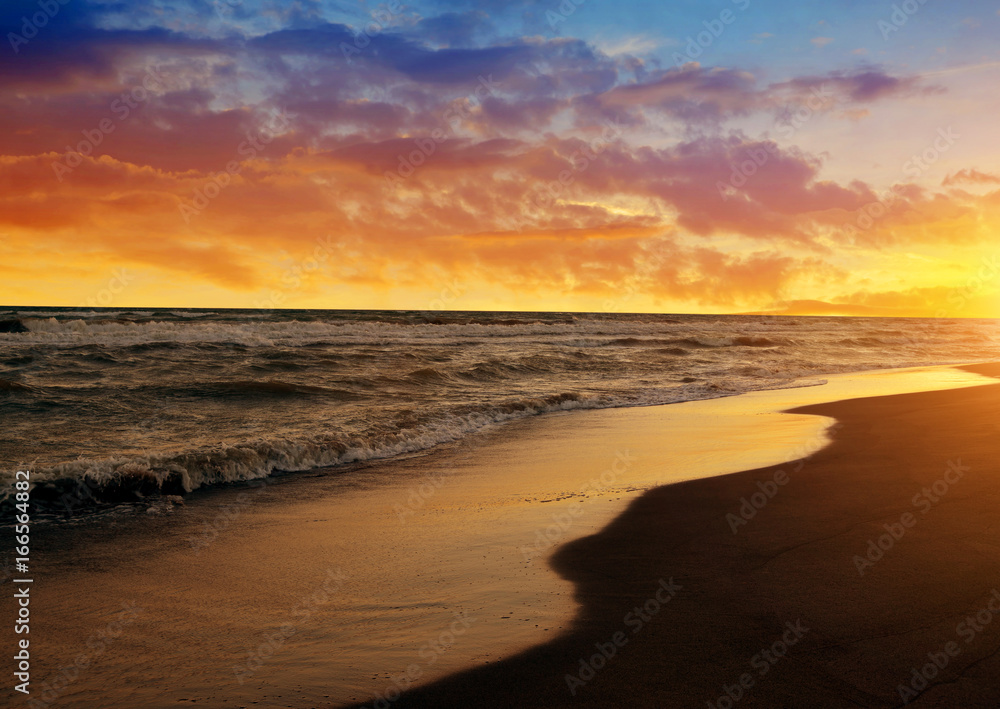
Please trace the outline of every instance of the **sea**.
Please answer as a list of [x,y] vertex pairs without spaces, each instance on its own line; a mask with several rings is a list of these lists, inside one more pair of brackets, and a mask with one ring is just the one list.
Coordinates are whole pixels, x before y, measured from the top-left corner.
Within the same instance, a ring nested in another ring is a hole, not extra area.
[[9,513],[15,472],[30,469],[34,504],[53,513],[74,514],[113,505],[320,468],[336,470],[360,462],[415,454],[512,420],[568,410],[657,405],[735,395],[755,390],[821,385],[826,374],[887,368],[1000,360],[1000,320],[592,313],[452,312],[329,310],[118,309],[0,307],[0,482],[7,493],[2,506]]

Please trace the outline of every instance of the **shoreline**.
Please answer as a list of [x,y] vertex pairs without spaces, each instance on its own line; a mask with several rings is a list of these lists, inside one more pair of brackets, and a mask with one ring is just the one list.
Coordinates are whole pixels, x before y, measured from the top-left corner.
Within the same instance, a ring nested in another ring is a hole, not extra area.
[[[429,447],[304,469],[285,470],[277,468],[262,477],[201,484],[186,493],[177,477],[169,474],[158,485],[149,475],[135,475],[105,480],[99,484],[85,485],[75,476],[41,480],[32,492],[36,518],[47,524],[55,518],[61,521],[70,518],[84,520],[117,514],[141,514],[149,504],[167,509],[179,497],[187,500],[219,491],[274,484],[301,476],[309,477],[320,471],[341,474],[375,466],[383,467],[398,462],[449,451],[470,441],[474,444],[480,437],[502,434],[506,426],[546,416],[578,412],[644,409],[744,397],[772,392],[777,393],[828,386],[829,382],[888,373],[895,374],[917,371],[959,369],[977,364],[949,363],[885,369],[865,369],[805,376],[792,380],[803,384],[757,389],[704,398],[685,399],[662,403],[615,404],[604,407],[572,407],[565,409],[551,409],[491,422],[475,429],[463,432],[454,438],[433,443]],[[0,499],[0,523],[13,523],[13,511],[11,499]],[[97,458],[93,463],[102,464],[112,458]]]
[[[1000,693],[1000,621],[1000,578],[1000,470],[998,466],[1000,389],[1000,383],[975,388],[852,399],[795,409],[790,412],[833,417],[842,424],[830,445],[809,458],[753,518],[733,532],[722,522],[737,502],[775,479],[773,467],[679,483],[647,491],[599,533],[564,545],[552,559],[553,567],[575,584],[580,611],[568,633],[494,667],[473,669],[403,695],[392,707],[471,706],[572,706],[847,707],[995,707]],[[969,371],[1000,378],[999,364],[968,367]]]
[[[608,526],[647,489],[701,475],[714,476],[801,458],[803,440],[816,450],[824,445],[828,417],[774,413],[774,405],[799,403],[861,388],[978,385],[977,377],[944,367],[843,376],[825,387],[785,389],[666,406],[579,411],[517,421],[447,450],[356,470],[350,475],[301,474],[262,488],[241,505],[235,489],[208,494],[158,521],[155,537],[126,524],[92,531],[46,558],[48,583],[39,590],[41,656],[65,664],[120,602],[142,599],[146,611],[67,691],[65,698],[98,700],[104,706],[174,706],[182,697],[233,707],[263,698],[274,707],[332,706],[383,694],[414,663],[423,671],[415,683],[432,682],[472,666],[487,667],[576,626],[575,587],[548,568],[547,560]],[[208,513],[228,505],[234,517],[200,550],[189,545]],[[527,557],[538,534],[569,513],[569,523]],[[621,450],[642,451],[638,461],[628,462]],[[590,484],[610,470],[612,484]],[[253,670],[239,684],[238,666]],[[310,603],[315,593],[328,596],[322,603]],[[130,662],[134,657],[152,658],[139,666]],[[115,686],[133,688],[125,698]],[[379,474],[391,465],[392,479]],[[585,513],[571,515],[576,503]]]

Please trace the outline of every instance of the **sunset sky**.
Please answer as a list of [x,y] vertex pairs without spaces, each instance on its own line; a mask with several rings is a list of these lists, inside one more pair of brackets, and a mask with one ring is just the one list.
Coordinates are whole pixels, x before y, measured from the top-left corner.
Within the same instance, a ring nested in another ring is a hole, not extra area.
[[902,2],[738,0],[660,2],[448,0],[373,4],[334,0],[147,0],[15,0],[0,7],[0,260],[6,305],[355,308],[797,313],[1000,317],[1000,14],[995,3],[967,0]]

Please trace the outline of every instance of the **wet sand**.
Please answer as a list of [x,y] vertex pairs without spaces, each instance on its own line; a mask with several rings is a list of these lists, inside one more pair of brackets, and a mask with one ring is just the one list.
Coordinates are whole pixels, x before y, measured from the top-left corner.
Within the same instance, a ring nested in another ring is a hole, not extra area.
[[[291,476],[260,487],[195,494],[183,507],[110,523],[73,525],[37,532],[43,556],[33,597],[36,690],[55,705],[116,707],[239,706],[309,707],[391,699],[391,706],[614,706],[624,697],[640,706],[703,706],[733,680],[724,671],[748,664],[758,639],[780,632],[788,607],[802,615],[835,587],[809,542],[820,519],[828,536],[850,521],[855,533],[877,528],[894,498],[893,476],[859,479],[855,470],[822,473],[813,463],[838,449],[851,427],[836,431],[837,443],[801,468],[785,466],[790,480],[736,536],[725,519],[776,465],[810,455],[828,443],[826,430],[846,405],[866,432],[868,403],[830,405],[786,415],[781,409],[873,393],[976,387],[921,396],[992,401],[980,376],[943,367],[832,377],[827,385],[660,407],[574,412],[519,421],[422,456],[339,472]],[[593,646],[633,627],[622,623],[633,599],[646,600],[670,577],[683,588],[573,697],[564,681]],[[878,594],[875,580],[895,565],[888,557],[862,579],[847,555],[845,563],[860,588]],[[836,651],[836,665],[868,667],[861,644]],[[771,706],[763,679],[739,704]],[[923,462],[936,469],[960,454],[938,439],[940,454]],[[874,448],[894,476],[901,470],[891,451]],[[795,650],[815,648],[824,634],[812,629]],[[411,683],[426,692],[397,699],[395,687]],[[792,654],[767,677],[779,677],[801,653]],[[754,468],[755,472],[659,486]],[[836,608],[857,600],[840,588]],[[854,506],[876,505],[856,519]],[[902,542],[920,538],[926,523]],[[815,510],[824,494],[832,505]]]
[[[472,670],[403,695],[393,707],[560,707],[564,706],[709,707],[995,707],[1000,705],[1000,427],[1000,384],[968,389],[857,399],[802,408],[795,412],[836,418],[839,424],[832,444],[799,465],[782,466],[789,479],[744,526],[726,521],[747,498],[774,479],[775,469],[766,468],[657,488],[642,495],[601,532],[561,547],[551,562],[574,585],[580,611],[565,635],[494,666]],[[1000,377],[1000,365],[981,365],[968,370]],[[675,585],[656,595],[662,578]]]

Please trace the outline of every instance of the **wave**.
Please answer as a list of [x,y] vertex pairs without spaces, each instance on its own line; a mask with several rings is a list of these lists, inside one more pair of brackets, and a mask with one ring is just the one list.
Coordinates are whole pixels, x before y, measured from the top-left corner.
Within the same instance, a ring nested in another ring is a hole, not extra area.
[[776,347],[790,343],[786,340],[781,340],[758,336],[757,337],[749,336],[741,336],[733,339],[733,345],[752,347]]
[[[151,318],[96,311],[67,318],[39,308],[40,317],[19,318],[26,332],[0,334],[0,411],[21,426],[5,452],[10,460],[35,460],[45,476],[42,496],[58,499],[83,483],[101,503],[134,500],[141,495],[182,493],[206,486],[251,480],[275,474],[414,453],[508,420],[556,410],[661,404],[797,385],[795,379],[846,371],[946,363],[956,358],[955,342],[962,341],[962,361],[996,359],[1000,350],[996,323],[832,319],[677,316],[589,314],[443,313],[294,311],[273,313],[157,311]],[[139,444],[151,447],[141,455],[133,454]]]
[[22,384],[18,382],[4,379],[0,379],[0,392],[32,391],[33,391],[33,388],[27,385]]
[[713,337],[698,336],[696,337],[674,338],[645,338],[633,337],[619,338],[608,341],[605,345],[612,346],[641,347],[660,347],[668,345],[682,345],[694,348],[714,348],[740,346],[757,347],[775,347],[790,343],[789,340],[755,336]]
[[19,321],[27,331],[18,335],[18,343],[75,346],[87,344],[123,347],[203,346],[208,345],[327,347],[361,344],[376,347],[404,342],[445,344],[449,346],[497,338],[514,341],[520,338],[530,338],[522,344],[552,343],[552,338],[574,338],[569,344],[585,347],[606,346],[631,347],[682,346],[708,348],[735,346],[766,346],[762,339],[774,339],[774,345],[786,344],[781,340],[758,332],[748,324],[733,331],[732,322],[725,333],[705,332],[706,321],[697,327],[677,321],[654,322],[656,329],[651,337],[651,324],[639,321],[614,323],[593,319],[469,318],[442,320],[431,328],[396,318],[381,320],[267,319],[220,319],[199,313],[197,317],[131,320],[113,317],[65,319],[46,317],[23,318]]
[[8,366],[15,366],[29,364],[36,360],[32,355],[22,355],[8,358],[0,361],[0,364]]
[[71,318],[122,319],[128,316],[148,318],[157,314],[153,311],[123,310],[119,311],[53,310],[41,311],[35,310],[16,310],[15,313],[22,318]]
[[630,337],[624,338],[617,338],[604,343],[608,346],[641,347],[648,347],[674,344],[682,341],[677,339],[665,339]]
[[[702,382],[664,387],[626,396],[590,395],[568,392],[536,397],[517,398],[494,404],[463,406],[426,423],[396,430],[353,435],[335,432],[283,439],[257,439],[231,444],[151,454],[94,459],[82,458],[34,470],[32,478],[37,482],[31,497],[38,510],[51,513],[75,513],[106,505],[140,501],[155,495],[182,495],[204,487],[256,480],[279,474],[333,467],[415,453],[458,440],[474,432],[512,420],[558,411],[664,404],[734,395],[760,387],[749,382],[737,387],[731,382]],[[0,501],[0,513],[9,514],[13,502],[9,496]],[[791,381],[766,387],[796,386]]]
[[458,313],[446,314],[426,314],[398,318],[394,321],[414,325],[478,325],[510,327],[524,325],[548,325],[573,324],[578,320],[572,316],[567,316],[543,319],[533,316],[506,317],[498,316],[484,316],[480,314],[462,314]]
[[0,320],[0,333],[23,333],[29,331],[20,319],[15,318],[13,319],[8,319]]
[[[839,342],[831,337],[833,328],[825,320],[765,321],[729,316],[714,318],[702,317],[685,321],[652,317],[617,321],[595,315],[574,317],[492,316],[465,314],[443,314],[428,325],[427,317],[413,314],[368,314],[362,316],[302,312],[297,319],[286,316],[220,315],[178,312],[150,314],[154,317],[129,320],[126,313],[86,313],[70,320],[38,312],[49,317],[22,317],[16,322],[28,332],[0,334],[0,342],[61,346],[98,345],[121,347],[222,346],[264,347],[269,346],[320,347],[366,345],[375,348],[404,343],[455,345],[497,338],[526,345],[558,343],[578,347],[680,347],[698,348],[807,346],[825,340],[845,346],[924,345],[929,338],[942,343],[969,328],[968,323],[911,321],[887,334],[879,322],[879,331],[868,333],[870,326],[865,320],[848,323],[863,331]],[[977,340],[992,344],[998,340],[985,323],[976,333]],[[794,339],[784,336],[794,323]]]
[[451,381],[450,376],[434,368],[424,368],[410,372],[406,375],[406,379],[416,381],[425,384],[439,384]]
[[[237,444],[169,453],[102,459],[80,459],[33,471],[33,478],[38,482],[31,498],[40,509],[55,512],[67,506],[86,509],[96,505],[135,501],[157,494],[183,494],[207,486],[261,479],[276,473],[312,470],[412,453],[457,440],[474,431],[509,420],[553,411],[587,407],[596,408],[606,403],[596,399],[584,401],[575,393],[518,400],[448,415],[421,426],[389,433],[350,435],[331,433],[286,440],[258,439]],[[9,498],[2,506],[9,507]]]
[[237,380],[201,383],[194,384],[171,390],[181,393],[191,393],[212,396],[220,395],[252,396],[259,395],[282,396],[307,395],[320,395],[342,399],[351,399],[360,398],[356,394],[344,390],[321,386],[287,382],[276,380]]

